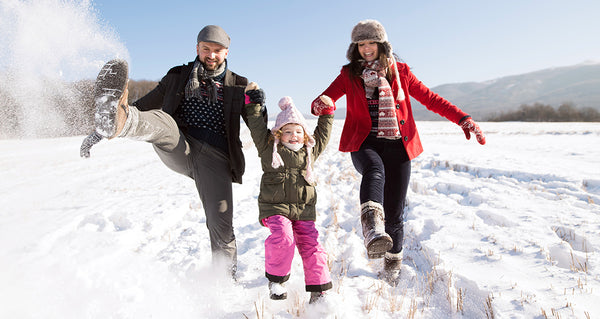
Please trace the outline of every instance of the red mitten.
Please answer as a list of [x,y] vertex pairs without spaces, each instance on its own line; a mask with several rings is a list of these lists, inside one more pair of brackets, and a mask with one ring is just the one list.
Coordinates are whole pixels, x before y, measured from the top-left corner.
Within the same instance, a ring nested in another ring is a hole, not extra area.
[[334,103],[331,98],[325,95],[321,95],[312,102],[311,111],[313,115],[317,116],[334,114],[334,112],[336,108]]
[[478,142],[482,145],[484,145],[486,141],[483,133],[478,125],[469,117],[460,122],[459,124],[463,130],[468,141],[470,138],[470,132],[474,133]]

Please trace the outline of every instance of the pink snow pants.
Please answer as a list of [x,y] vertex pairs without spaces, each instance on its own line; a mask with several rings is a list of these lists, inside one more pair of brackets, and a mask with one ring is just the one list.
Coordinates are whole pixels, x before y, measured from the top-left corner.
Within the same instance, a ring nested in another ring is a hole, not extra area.
[[329,270],[327,264],[327,255],[325,251],[318,241],[318,232],[313,221],[293,221],[281,215],[274,215],[262,220],[263,224],[271,230],[271,234],[265,241],[265,268],[267,277],[272,281],[281,282],[285,282],[289,277],[296,246],[302,259],[304,271],[306,288],[307,291],[323,291],[332,288]]

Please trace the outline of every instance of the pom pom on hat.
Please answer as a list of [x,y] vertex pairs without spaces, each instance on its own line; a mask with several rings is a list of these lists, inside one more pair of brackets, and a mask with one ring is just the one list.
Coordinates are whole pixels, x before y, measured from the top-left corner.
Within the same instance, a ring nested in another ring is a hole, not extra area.
[[295,107],[294,103],[291,97],[287,96],[283,97],[283,99],[282,97],[278,103],[279,107],[283,110],[290,107]]

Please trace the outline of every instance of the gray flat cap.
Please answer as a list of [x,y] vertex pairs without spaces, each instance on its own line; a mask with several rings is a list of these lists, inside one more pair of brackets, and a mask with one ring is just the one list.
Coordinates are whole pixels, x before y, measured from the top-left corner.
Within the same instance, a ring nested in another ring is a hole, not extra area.
[[214,25],[207,25],[200,31],[197,38],[197,42],[210,42],[219,44],[226,48],[229,48],[230,42],[230,38],[226,32],[220,26]]

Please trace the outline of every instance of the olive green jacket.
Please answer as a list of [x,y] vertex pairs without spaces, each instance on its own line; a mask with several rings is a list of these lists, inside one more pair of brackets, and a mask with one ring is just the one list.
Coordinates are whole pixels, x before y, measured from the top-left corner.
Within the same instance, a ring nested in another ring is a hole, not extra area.
[[[274,139],[262,117],[261,106],[257,104],[246,104],[246,109],[249,129],[260,158],[263,172],[258,200],[259,206],[259,221],[273,215],[281,215],[293,220],[316,220],[316,212],[315,208],[317,197],[315,189],[315,184],[311,184],[305,179],[307,150],[306,146],[296,152],[282,145],[278,144],[278,152],[283,160],[284,165],[276,169],[271,166],[272,160]],[[328,143],[333,123],[333,115],[323,115],[319,117],[317,126],[314,131],[315,145],[312,149],[312,164],[323,151]]]

